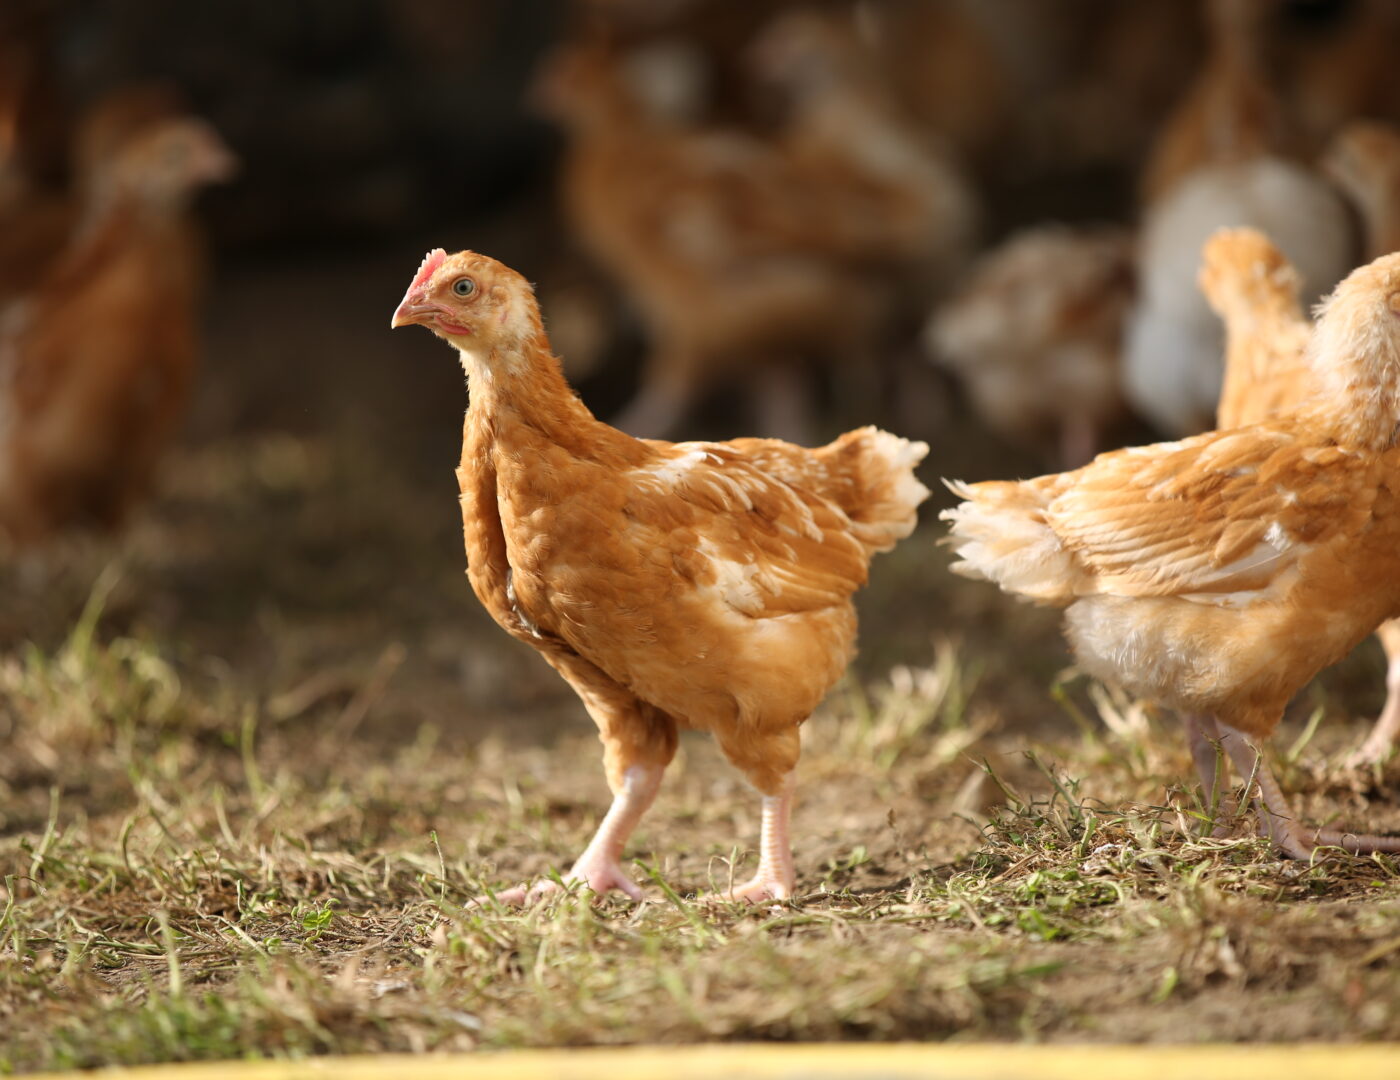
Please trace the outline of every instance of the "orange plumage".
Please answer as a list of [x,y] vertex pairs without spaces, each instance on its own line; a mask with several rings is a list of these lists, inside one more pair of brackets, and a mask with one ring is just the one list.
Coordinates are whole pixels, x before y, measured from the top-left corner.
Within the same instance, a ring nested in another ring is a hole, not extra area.
[[[1337,661],[1383,621],[1400,613],[1400,451],[1395,441],[1400,414],[1400,256],[1388,256],[1354,272],[1337,288],[1308,341],[1316,392],[1305,404],[1266,423],[1102,455],[1082,470],[1023,482],[955,486],[966,501],[946,514],[960,561],[954,569],[1028,598],[1067,608],[1066,631],[1085,670],[1187,714],[1191,731],[1209,737],[1216,733],[1243,773],[1254,769],[1258,741],[1272,734],[1289,699],[1322,668]],[[1294,820],[1272,776],[1261,770],[1261,826],[1291,855],[1307,855],[1316,843],[1340,843],[1354,850],[1400,850],[1400,840],[1312,831]]]
[[862,64],[857,42],[843,39],[832,21],[794,17],[765,33],[758,61],[793,100],[781,137],[765,140],[738,129],[683,123],[656,109],[628,78],[620,57],[603,45],[573,44],[554,56],[539,76],[538,96],[568,131],[569,147],[560,173],[565,212],[584,249],[621,284],[644,326],[649,348],[640,388],[616,423],[630,432],[659,435],[673,432],[706,390],[730,380],[761,387],[754,402],[767,433],[801,434],[812,422],[805,373],[813,361],[841,363],[860,380],[867,377],[869,346],[898,304],[901,285],[946,272],[964,258],[971,239],[974,202],[959,174],[915,137]]
[[[788,895],[795,881],[785,832],[801,725],[843,671],[852,653],[856,623],[850,596],[865,582],[870,558],[910,533],[926,490],[912,474],[927,448],[866,427],[815,451],[761,439],[676,444],[635,439],[596,420],[565,383],[541,325],[532,289],[516,272],[470,251],[449,256],[431,252],[394,317],[394,325],[424,324],[459,350],[471,391],[459,475],[470,580],[478,596],[502,628],[537,648],[577,692],[600,729],[614,807],[569,876],[599,891],[614,887],[640,896],[618,865],[623,843],[655,793],[682,726],[707,730],[766,799],[760,874],[735,894],[751,898]],[[505,898],[521,902],[532,894],[516,889]]]
[[195,310],[200,263],[186,208],[196,188],[227,173],[233,160],[210,128],[190,118],[165,118],[130,131],[87,169],[76,222],[65,249],[39,274],[33,288],[6,311],[0,333],[0,530],[19,542],[32,542],[69,526],[116,526],[149,484],[158,454],[172,435],[186,399],[196,353]]
[[[1312,327],[1300,307],[1298,275],[1280,251],[1261,233],[1252,229],[1221,230],[1204,248],[1201,286],[1213,308],[1219,313],[1226,327],[1225,376],[1217,419],[1219,428],[1240,427],[1285,415],[1311,399],[1320,389],[1306,350]],[[1389,620],[1376,630],[1388,660],[1388,699],[1369,737],[1349,760],[1355,765],[1371,764],[1387,756],[1400,732],[1400,624]]]
[[1300,277],[1285,256],[1260,231],[1246,227],[1219,231],[1205,246],[1199,280],[1204,296],[1225,325],[1225,370],[1217,413],[1217,429],[1237,428],[1282,415],[1312,395],[1315,389],[1312,368],[1304,353],[1312,328],[1300,305]]

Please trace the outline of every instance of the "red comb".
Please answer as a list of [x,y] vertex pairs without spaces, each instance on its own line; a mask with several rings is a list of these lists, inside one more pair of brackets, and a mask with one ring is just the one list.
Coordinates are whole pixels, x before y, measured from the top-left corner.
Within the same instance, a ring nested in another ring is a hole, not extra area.
[[427,281],[446,259],[446,252],[441,248],[436,248],[426,254],[410,286],[411,289],[420,285]]

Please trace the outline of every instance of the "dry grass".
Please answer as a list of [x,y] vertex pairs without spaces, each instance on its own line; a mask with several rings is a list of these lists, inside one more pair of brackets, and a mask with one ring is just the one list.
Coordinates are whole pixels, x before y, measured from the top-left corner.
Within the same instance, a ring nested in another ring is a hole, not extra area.
[[[731,1039],[1058,1039],[1139,1040],[1377,1038],[1400,1036],[1397,864],[1386,858],[1281,862],[1255,839],[1210,840],[1195,835],[1203,810],[1177,783],[1188,767],[1175,732],[1100,690],[1075,685],[1056,693],[1082,726],[1040,744],[1003,733],[996,695],[975,685],[976,662],[944,641],[929,650],[929,663],[846,686],[809,725],[798,826],[801,897],[755,910],[696,898],[696,893],[741,871],[756,829],[754,801],[703,739],[687,742],[666,791],[632,849],[650,898],[642,905],[576,896],[528,912],[465,905],[493,887],[558,867],[584,840],[606,804],[591,738],[577,732],[534,746],[487,738],[450,738],[428,723],[389,739],[355,731],[383,708],[400,655],[392,648],[354,674],[305,673],[293,690],[256,697],[233,671],[138,634],[108,633],[100,615],[116,580],[103,574],[67,637],[52,649],[16,648],[0,664],[6,744],[0,926],[0,1068],[7,1070],[255,1055]],[[1287,770],[1294,785],[1324,792],[1309,808],[1354,813],[1359,803],[1314,747],[1303,746]]]
[[[417,396],[390,409],[388,388],[411,381],[388,361],[355,366],[328,340],[337,385],[280,354],[249,349],[224,365],[294,422],[309,401],[328,411],[364,403],[334,434],[213,435],[173,463],[162,499],[120,545],[80,542],[36,565],[0,565],[0,1071],[255,1055],[742,1039],[1267,1040],[1400,1038],[1400,877],[1391,858],[1280,862],[1256,839],[1203,839],[1185,751],[1172,721],[1058,674],[1066,662],[1054,617],[947,575],[933,525],[880,561],[863,599],[862,662],[807,728],[796,828],[800,897],[756,910],[696,898],[753,862],[758,802],[704,738],[686,740],[660,799],[629,850],[650,897],[643,905],[575,896],[528,912],[466,906],[489,890],[567,865],[607,807],[596,742],[577,702],[533,654],[492,627],[465,585],[451,470],[461,375],[409,346]],[[1379,702],[1380,666],[1372,650],[1310,691],[1279,744],[1284,782],[1311,818],[1400,827],[1393,771],[1359,779],[1330,766]],[[934,435],[934,472],[1017,471],[952,430]],[[225,292],[235,326],[264,326],[238,286]],[[1306,718],[1319,708],[1326,721],[1305,741]]]

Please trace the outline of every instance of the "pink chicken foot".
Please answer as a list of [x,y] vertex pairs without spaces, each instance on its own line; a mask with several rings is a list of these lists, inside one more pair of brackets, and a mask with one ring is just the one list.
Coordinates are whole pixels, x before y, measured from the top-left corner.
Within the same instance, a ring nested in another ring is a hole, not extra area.
[[1264,762],[1263,751],[1246,735],[1210,716],[1185,716],[1188,742],[1209,799],[1217,783],[1218,756],[1215,746],[1223,749],[1250,786],[1258,786],[1253,808],[1259,818],[1259,833],[1271,840],[1291,859],[1310,859],[1319,847],[1339,847],[1355,855],[1376,852],[1400,852],[1400,836],[1378,836],[1367,833],[1318,828],[1299,821],[1273,774]]
[[494,898],[500,903],[513,906],[532,905],[575,884],[581,884],[599,896],[616,889],[635,901],[643,900],[643,890],[623,872],[620,860],[627,841],[658,793],[664,771],[662,766],[633,765],[625,771],[622,785],[615,795],[609,810],[589,843],[560,883],[545,878],[530,886],[521,886],[496,893]]
[[715,893],[716,898],[757,903],[767,900],[784,900],[791,897],[795,883],[795,869],[792,857],[789,830],[795,790],[795,774],[789,773],[783,778],[779,793],[762,797],[759,865],[755,876],[747,882]]

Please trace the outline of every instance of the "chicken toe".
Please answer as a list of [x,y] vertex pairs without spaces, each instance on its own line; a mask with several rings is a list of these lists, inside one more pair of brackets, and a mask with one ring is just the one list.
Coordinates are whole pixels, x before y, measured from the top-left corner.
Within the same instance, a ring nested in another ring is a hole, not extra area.
[[[626,769],[610,808],[591,841],[562,880],[564,888],[579,883],[599,896],[615,889],[637,902],[643,899],[642,890],[622,870],[620,860],[625,844],[643,815],[655,799],[664,773],[664,765],[632,765]],[[562,890],[557,882],[546,879],[529,886],[521,886],[498,893],[494,897],[500,903],[513,906],[529,906]]]
[[1310,859],[1318,847],[1339,847],[1354,854],[1367,854],[1377,852],[1400,852],[1400,836],[1380,836],[1311,827],[1298,820],[1271,771],[1266,767],[1259,747],[1244,734],[1221,723],[1221,744],[1229,754],[1237,769],[1246,780],[1257,784],[1259,793],[1256,803],[1260,833],[1272,840],[1289,858]]
[[754,877],[747,882],[716,893],[716,898],[757,903],[767,900],[785,900],[791,897],[795,883],[795,872],[789,836],[789,827],[795,788],[794,774],[789,773],[784,777],[779,793],[762,797],[762,808],[759,867]]
[[1345,762],[1351,768],[1368,768],[1384,761],[1391,753],[1400,734],[1400,620],[1390,620],[1380,626],[1376,632],[1387,658],[1387,698],[1381,713],[1364,743]]

